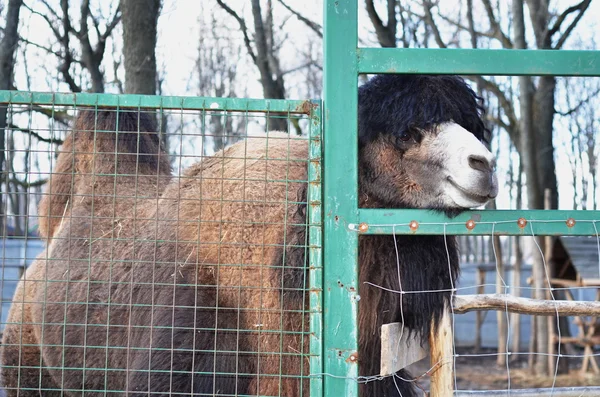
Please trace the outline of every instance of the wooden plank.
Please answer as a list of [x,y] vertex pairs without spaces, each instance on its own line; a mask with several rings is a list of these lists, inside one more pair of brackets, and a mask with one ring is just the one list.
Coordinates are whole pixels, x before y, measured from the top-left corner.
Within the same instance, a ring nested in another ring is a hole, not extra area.
[[433,325],[430,337],[431,363],[431,376],[430,397],[443,397],[452,396],[454,388],[453,348],[454,341],[452,327],[451,316],[447,307],[444,314],[437,327]]
[[419,333],[413,332],[409,337],[409,331],[403,328],[403,324],[399,323],[391,323],[389,324],[384,324],[381,329],[381,351],[380,374],[382,376],[390,375],[426,357],[429,353],[429,345],[421,346]]

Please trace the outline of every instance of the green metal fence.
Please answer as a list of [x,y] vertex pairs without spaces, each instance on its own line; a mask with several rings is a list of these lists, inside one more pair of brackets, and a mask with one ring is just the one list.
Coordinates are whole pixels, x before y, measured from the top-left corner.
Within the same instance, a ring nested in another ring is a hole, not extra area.
[[[10,224],[24,221],[26,230],[44,216],[50,225],[56,219],[56,231],[48,250],[41,253],[26,272],[13,299],[13,313],[7,316],[5,291],[13,291],[21,276],[0,265],[3,300],[1,328],[5,330],[4,349],[15,358],[2,368],[11,395],[82,393],[111,395],[124,393],[124,384],[113,381],[125,372],[108,359],[121,350],[130,357],[148,350],[148,343],[175,356],[195,349],[213,364],[201,372],[208,376],[250,377],[248,372],[261,373],[262,384],[250,386],[249,395],[285,395],[287,382],[297,388],[299,395],[308,395],[308,387],[319,394],[321,378],[309,376],[307,362],[313,372],[322,373],[322,227],[321,194],[322,146],[321,101],[270,100],[95,94],[59,94],[1,91],[0,106],[7,106],[10,123],[6,133],[25,137],[6,152],[14,168],[13,177],[34,184],[52,176],[43,193],[34,191],[2,192],[5,237]],[[161,310],[185,310],[185,306],[167,302],[160,302],[158,297],[170,290],[211,288],[212,281],[191,282],[183,273],[188,261],[226,279],[216,289],[217,299],[204,305],[225,323],[208,319],[194,326],[204,337],[214,341],[214,345],[201,347],[194,345],[174,347],[184,336],[172,338],[171,346],[156,346],[152,335],[173,327],[146,319],[128,329],[151,329],[146,338],[127,337],[126,347],[115,340],[123,331],[110,325],[124,315],[122,310],[141,310],[148,319],[159,318]],[[162,178],[157,168],[144,176],[141,159],[160,155],[142,152],[142,113],[168,122],[174,195],[153,196],[153,183]],[[134,171],[121,168],[130,158],[125,146],[106,147],[132,126],[126,126],[100,127],[102,118],[112,118],[106,114],[130,114],[139,152]],[[175,223],[198,230],[198,236],[190,238],[176,233],[159,237],[159,224]],[[62,194],[70,197],[63,206],[42,214],[28,211],[42,198],[60,200]],[[119,302],[118,289],[148,289],[148,301]],[[151,279],[143,280],[131,273],[123,280],[121,271],[145,264],[153,269]],[[15,215],[8,204],[10,194],[20,196],[30,203],[26,212]],[[285,120],[290,134],[263,136],[275,119]],[[233,354],[254,364],[219,369],[219,362]],[[142,369],[142,377],[177,376],[179,369]],[[219,337],[233,333],[240,348],[246,342],[246,352],[221,344]],[[188,219],[181,208],[197,201],[204,210]],[[85,156],[110,167],[101,171],[85,170]],[[191,174],[184,170],[209,160],[221,172],[211,173],[209,166]],[[217,139],[239,149],[210,154]],[[148,218],[128,212],[155,205],[158,212]],[[61,156],[72,153],[75,171],[60,167]],[[33,259],[4,249],[2,261]],[[77,124],[77,114],[91,110],[90,125]],[[311,305],[293,304],[296,294],[307,294]],[[38,353],[43,347],[51,357],[54,346],[59,350],[58,362]],[[256,313],[261,321],[245,324],[239,318]],[[155,231],[144,236],[144,222],[156,223]],[[93,134],[93,148],[76,146],[88,138]],[[178,193],[196,185],[192,199]],[[306,196],[298,196],[297,187],[306,184]],[[50,382],[46,371],[53,371],[60,379]],[[25,244],[34,236],[13,236]],[[240,174],[228,174],[227,167],[238,167]],[[276,242],[268,239],[274,230],[279,230]],[[270,307],[278,293],[280,308]],[[234,125],[236,131],[226,131],[217,127]],[[46,146],[32,144],[35,134]],[[106,350],[106,358],[97,363],[99,352]],[[67,191],[61,184],[61,176],[67,175]],[[161,250],[171,252],[167,258],[159,259]],[[27,339],[30,331],[41,335],[33,340]],[[71,144],[64,138],[75,129]],[[292,361],[298,371],[284,369]],[[299,208],[306,208],[305,217],[298,217]],[[118,249],[128,246],[127,254],[121,256]],[[230,293],[239,297],[224,304]],[[42,290],[42,296],[22,291]],[[95,271],[109,268],[103,277]],[[82,185],[76,178],[91,178]],[[176,357],[171,359],[171,365],[178,365]],[[209,193],[210,185],[219,191]],[[283,323],[294,319],[291,327]],[[105,320],[90,320],[98,315]]]
[[[391,73],[481,75],[531,75],[600,76],[600,51],[485,50],[475,49],[400,49],[358,48],[358,30],[357,23],[359,2],[355,0],[326,0],[324,11],[325,32],[324,37],[324,182],[323,186],[324,236],[324,369],[327,376],[323,379],[325,395],[358,396],[358,383],[348,379],[356,379],[358,374],[356,361],[351,359],[358,347],[357,322],[358,303],[356,297],[361,287],[358,283],[357,265],[359,224],[366,234],[448,234],[557,235],[598,235],[596,223],[600,221],[600,211],[565,211],[551,210],[509,211],[478,211],[466,212],[457,218],[449,219],[425,210],[386,210],[358,208],[357,163],[357,94],[359,74]],[[475,220],[475,229],[465,227],[468,220]],[[420,225],[416,229],[408,227],[413,220]],[[342,283],[348,288],[338,288],[338,282]],[[527,223],[518,222],[523,217]]]

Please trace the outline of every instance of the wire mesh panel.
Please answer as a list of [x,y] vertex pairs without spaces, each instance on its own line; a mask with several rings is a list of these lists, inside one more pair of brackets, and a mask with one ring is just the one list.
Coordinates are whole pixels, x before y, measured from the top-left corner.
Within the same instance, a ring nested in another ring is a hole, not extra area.
[[[20,278],[3,269],[2,287],[16,289],[8,314],[3,299],[2,379],[7,395],[253,395],[257,396],[308,395],[311,387],[318,393],[319,378],[310,379],[310,370],[320,372],[320,271],[320,103],[316,102],[96,95],[72,95],[2,92],[0,100],[8,109],[10,124],[6,134],[23,134],[27,139],[8,149],[14,176],[27,188],[13,193],[5,174],[3,189],[4,228],[35,229],[45,244]],[[27,212],[15,212],[9,195],[19,193],[27,204]],[[20,233],[22,240],[38,238]],[[272,124],[287,130],[273,132]]]

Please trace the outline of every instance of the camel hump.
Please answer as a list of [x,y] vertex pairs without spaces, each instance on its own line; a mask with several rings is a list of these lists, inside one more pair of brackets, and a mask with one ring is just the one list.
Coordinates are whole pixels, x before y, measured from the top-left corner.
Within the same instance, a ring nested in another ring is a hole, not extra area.
[[[154,115],[147,112],[139,111],[135,109],[124,109],[116,110],[102,109],[98,110],[81,110],[76,119],[72,134],[74,138],[75,152],[78,157],[78,168],[83,171],[100,172],[126,172],[137,170],[136,173],[170,173],[170,163],[159,134]],[[91,163],[86,167],[86,160]]]
[[52,239],[63,217],[68,216],[68,212],[72,205],[71,195],[80,193],[78,189],[90,184],[84,179],[94,175],[96,183],[107,175],[111,175],[118,180],[110,182],[110,186],[139,175],[171,176],[171,165],[157,128],[155,117],[152,113],[131,109],[81,109],[78,113],[71,131],[58,151],[58,157],[49,180],[45,187],[45,193],[40,202],[38,212],[39,218],[39,234],[46,239]]

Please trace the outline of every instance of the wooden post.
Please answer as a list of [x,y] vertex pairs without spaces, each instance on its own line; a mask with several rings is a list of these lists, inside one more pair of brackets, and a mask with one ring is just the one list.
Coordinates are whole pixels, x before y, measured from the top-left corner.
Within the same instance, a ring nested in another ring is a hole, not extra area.
[[[497,365],[500,366],[506,366],[507,358],[507,320],[506,318],[509,314],[505,311],[497,311],[498,346]],[[496,264],[497,268],[496,277],[496,294],[505,294],[503,280],[505,276],[501,245],[499,236],[491,236],[496,257]]]
[[[513,289],[512,292],[515,297],[519,297],[521,293],[520,289],[521,283],[522,253],[519,236],[514,236],[514,242],[513,247],[515,260],[514,264],[512,285]],[[511,317],[512,345],[511,351],[519,353],[521,340],[520,336],[521,326],[521,318],[519,314],[513,313]]]
[[451,315],[449,308],[446,306],[443,316],[439,324],[433,324],[432,330],[430,336],[431,364],[432,368],[430,392],[429,397],[445,397],[452,396],[454,391],[454,375],[453,346],[454,340],[453,335]]
[[[557,345],[560,341],[556,342],[556,328],[558,325],[557,318],[550,315],[547,319],[548,351],[548,375],[553,376],[556,372],[556,368],[557,364],[556,359]],[[545,247],[544,254],[546,258],[546,270],[548,274],[548,278],[551,280],[554,278],[554,265],[552,259],[552,236],[545,236]],[[551,193],[550,189],[545,189],[544,201],[545,209],[551,209]],[[551,299],[553,291],[549,290],[546,293],[546,299]],[[548,284],[548,288],[552,288],[551,281]]]
[[[482,340],[481,336],[482,326],[484,313],[479,310],[476,314],[476,328],[475,341],[474,346],[475,352],[480,352]],[[477,294],[485,294],[485,279],[486,271],[478,265],[476,274],[477,280],[476,279],[477,289]]]

